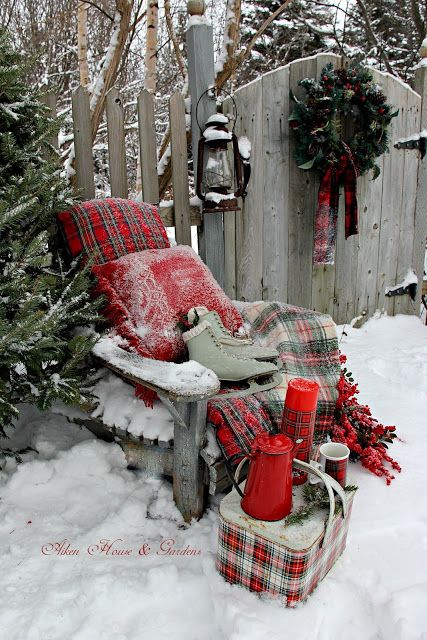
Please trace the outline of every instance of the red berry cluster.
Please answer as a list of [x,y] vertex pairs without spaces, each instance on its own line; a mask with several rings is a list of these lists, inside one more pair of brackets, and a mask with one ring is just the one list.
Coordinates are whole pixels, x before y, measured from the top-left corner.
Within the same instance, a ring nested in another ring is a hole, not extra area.
[[[391,444],[396,437],[394,426],[385,426],[381,424],[372,416],[370,408],[365,405],[360,405],[355,397],[359,393],[358,386],[354,381],[350,372],[343,368],[338,385],[338,397],[334,419],[330,435],[333,441],[341,442],[347,445],[351,452],[351,458],[360,461],[363,466],[376,475],[385,478],[388,486],[395,477],[385,465],[386,463],[395,471],[401,472],[400,465],[387,454],[388,444]],[[346,355],[340,354],[340,360],[343,365],[346,361]]]

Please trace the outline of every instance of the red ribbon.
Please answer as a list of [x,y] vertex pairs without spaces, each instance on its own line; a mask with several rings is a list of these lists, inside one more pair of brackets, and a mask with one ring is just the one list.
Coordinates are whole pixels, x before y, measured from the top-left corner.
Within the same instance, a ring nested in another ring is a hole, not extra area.
[[344,184],[345,204],[345,238],[358,233],[358,214],[356,192],[356,183],[358,172],[351,151],[348,146],[343,143],[345,152],[341,156],[339,164],[331,164],[323,175],[319,189],[317,210],[315,219],[313,264],[334,264],[335,247],[340,185]]

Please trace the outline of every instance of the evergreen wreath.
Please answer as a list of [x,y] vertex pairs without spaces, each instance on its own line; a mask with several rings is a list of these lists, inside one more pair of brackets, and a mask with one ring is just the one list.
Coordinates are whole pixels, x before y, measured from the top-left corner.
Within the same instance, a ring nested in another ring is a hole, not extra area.
[[[300,101],[291,93],[291,98],[296,102],[295,107],[289,119],[291,128],[295,131],[296,146],[295,155],[298,166],[302,169],[315,169],[323,173],[332,165],[338,165],[342,160],[342,155],[350,150],[358,175],[362,175],[373,168],[373,180],[380,174],[380,169],[374,160],[388,150],[388,128],[393,117],[397,116],[398,110],[394,111],[392,106],[386,102],[386,97],[379,86],[375,84],[370,70],[358,64],[352,64],[347,68],[335,69],[330,62],[321,72],[319,82],[312,78],[304,78],[298,83],[306,90],[307,96],[306,101]],[[344,118],[351,118],[354,129],[351,139],[346,142],[343,138]]]
[[380,87],[374,83],[371,71],[357,64],[336,71],[331,62],[322,70],[319,82],[312,78],[305,78],[298,83],[307,91],[306,101],[301,101],[291,94],[296,106],[289,118],[290,126],[295,132],[296,146],[295,153],[298,166],[305,170],[315,169],[322,173],[315,218],[313,259],[314,265],[334,264],[340,186],[344,185],[345,203],[345,238],[358,233],[358,211],[356,191],[356,178],[373,168],[373,180],[379,175],[380,169],[374,160],[388,149],[388,127],[391,121],[398,113],[386,102],[386,98]]

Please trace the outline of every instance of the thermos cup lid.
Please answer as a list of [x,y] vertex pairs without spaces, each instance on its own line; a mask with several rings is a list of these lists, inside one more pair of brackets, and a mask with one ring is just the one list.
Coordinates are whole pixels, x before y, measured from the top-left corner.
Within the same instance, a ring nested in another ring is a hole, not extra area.
[[315,381],[302,378],[295,378],[289,382],[285,402],[285,406],[289,409],[297,411],[311,411],[315,409],[317,405],[319,386]]
[[252,445],[252,451],[257,450],[269,454],[281,454],[288,453],[294,448],[294,442],[289,437],[284,434],[259,434],[254,439]]

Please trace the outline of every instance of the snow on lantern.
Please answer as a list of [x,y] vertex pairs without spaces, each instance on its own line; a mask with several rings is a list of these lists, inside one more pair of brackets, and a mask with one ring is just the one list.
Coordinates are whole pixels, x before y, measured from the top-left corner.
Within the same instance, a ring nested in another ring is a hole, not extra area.
[[[196,189],[197,195],[204,203],[204,212],[240,211],[237,199],[246,195],[245,191],[250,172],[249,163],[243,158],[239,148],[239,143],[235,134],[227,128],[229,121],[227,116],[217,112],[207,120],[205,129],[200,138],[198,148],[197,180]],[[231,168],[228,149],[230,144],[232,145],[233,157],[233,169]]]

